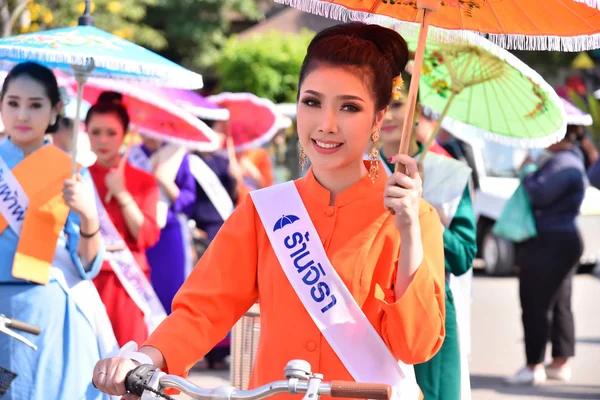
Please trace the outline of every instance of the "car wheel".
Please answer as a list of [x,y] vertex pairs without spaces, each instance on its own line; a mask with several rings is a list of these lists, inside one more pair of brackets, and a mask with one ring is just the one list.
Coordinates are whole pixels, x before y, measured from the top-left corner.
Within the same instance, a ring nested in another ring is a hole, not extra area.
[[488,275],[497,276],[503,276],[511,274],[514,268],[515,254],[515,245],[510,241],[495,235],[490,231],[488,231],[483,238],[482,249],[482,257],[485,262],[485,270]]

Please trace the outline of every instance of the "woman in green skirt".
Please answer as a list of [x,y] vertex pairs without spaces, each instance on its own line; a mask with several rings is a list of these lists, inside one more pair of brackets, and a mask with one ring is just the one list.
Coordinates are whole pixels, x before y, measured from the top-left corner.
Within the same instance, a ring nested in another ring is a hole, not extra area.
[[[468,371],[465,367],[467,347],[461,348],[459,338],[459,317],[468,318],[467,304],[471,293],[460,294],[460,301],[454,299],[456,294],[450,288],[450,281],[470,271],[477,251],[476,238],[476,226],[470,191],[471,169],[463,163],[454,159],[440,146],[434,142],[427,155],[420,162],[424,185],[423,198],[432,204],[437,209],[444,227],[444,239],[446,278],[446,335],[443,345],[437,354],[428,362],[414,366],[417,380],[426,400],[457,400],[469,397]],[[404,117],[404,99],[392,102],[387,118],[382,127],[380,153],[388,172],[393,170],[395,166],[388,163],[388,157],[397,153],[401,139],[401,133]],[[434,122],[422,116],[418,116],[420,123],[416,130],[416,135],[412,135],[408,153],[419,161],[423,145],[433,130]],[[468,328],[463,327],[462,335],[469,336]],[[457,308],[464,315],[457,315]],[[461,379],[461,372],[467,376]]]

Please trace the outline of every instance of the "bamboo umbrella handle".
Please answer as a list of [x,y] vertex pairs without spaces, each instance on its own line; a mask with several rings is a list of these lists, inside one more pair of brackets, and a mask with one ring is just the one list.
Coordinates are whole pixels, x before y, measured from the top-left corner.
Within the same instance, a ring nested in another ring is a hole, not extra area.
[[[437,11],[441,5],[441,0],[417,0],[417,7],[423,10],[423,19],[421,25],[415,56],[413,73],[410,85],[408,99],[408,106],[406,110],[399,151],[400,154],[408,154],[410,136],[412,131],[420,78],[421,74],[428,31],[430,23],[429,21],[431,13]],[[395,168],[395,172],[401,171],[404,166],[400,164],[396,164]],[[394,209],[388,210],[395,215]]]
[[[408,96],[408,106],[406,110],[399,151],[400,154],[407,154],[413,125],[420,79],[424,56],[424,53],[429,26],[430,11],[426,9],[423,9],[423,20],[420,31],[416,50],[412,76]],[[401,164],[396,164],[395,171],[401,171]]]
[[444,118],[447,114],[451,105],[457,94],[457,93],[453,91],[446,104],[442,113],[437,121],[434,129],[431,135],[425,145],[419,157],[420,161],[424,160],[426,155],[434,141],[437,135],[441,129],[441,125]]
[[77,91],[76,112],[74,124],[73,123],[72,142],[71,153],[72,157],[71,174],[74,180],[77,173],[77,151],[79,131],[79,127],[81,120],[80,109],[83,99],[83,85],[87,79],[83,76],[78,74],[77,77],[78,88]]
[[456,96],[461,93],[464,88],[472,86],[481,82],[469,81],[466,80],[467,73],[476,56],[471,52],[459,78],[456,73],[456,70],[448,68],[451,76],[452,76],[451,94],[437,122],[435,127],[420,156],[420,160],[423,161],[427,153],[440,130],[443,120],[447,114]]
[[74,72],[75,79],[78,85],[77,95],[76,112],[72,135],[72,147],[71,151],[72,159],[71,174],[74,180],[77,173],[77,146],[79,131],[79,127],[81,120],[80,108],[83,101],[83,86],[87,81],[91,73],[95,67],[95,63],[93,59],[90,59],[85,66],[71,65]]

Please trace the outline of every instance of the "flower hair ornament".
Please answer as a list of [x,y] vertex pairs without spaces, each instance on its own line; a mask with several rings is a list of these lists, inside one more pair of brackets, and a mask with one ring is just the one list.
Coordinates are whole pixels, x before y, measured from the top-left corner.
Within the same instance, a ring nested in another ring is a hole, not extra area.
[[399,75],[393,79],[392,86],[392,100],[396,101],[400,100],[404,97],[403,90],[402,92],[404,82],[401,75]]

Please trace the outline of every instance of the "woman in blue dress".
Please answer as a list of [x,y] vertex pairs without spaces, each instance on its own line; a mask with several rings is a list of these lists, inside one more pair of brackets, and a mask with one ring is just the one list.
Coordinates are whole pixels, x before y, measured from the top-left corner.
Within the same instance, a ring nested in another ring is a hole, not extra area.
[[7,135],[0,143],[0,260],[0,313],[38,326],[42,329],[39,336],[23,334],[39,348],[35,351],[9,336],[0,334],[0,366],[17,374],[2,400],[73,399],[107,399],[93,386],[89,375],[96,361],[115,349],[114,335],[96,291],[90,280],[97,275],[103,258],[103,251],[93,189],[85,180],[88,171],[82,170],[73,178],[71,174],[71,156],[46,141],[44,135],[55,130],[62,105],[56,80],[52,72],[43,66],[30,62],[17,65],[7,76],[0,94],[0,110]]

